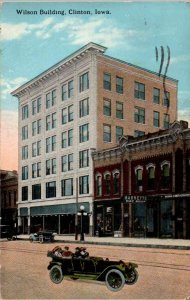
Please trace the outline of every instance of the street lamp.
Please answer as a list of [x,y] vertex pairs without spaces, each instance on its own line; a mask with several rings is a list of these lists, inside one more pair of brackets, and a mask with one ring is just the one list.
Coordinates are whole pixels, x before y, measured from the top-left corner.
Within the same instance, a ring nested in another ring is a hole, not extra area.
[[85,208],[82,204],[80,207],[81,222],[81,226],[80,239],[82,241],[84,241],[84,237],[83,226],[83,217],[85,210]]

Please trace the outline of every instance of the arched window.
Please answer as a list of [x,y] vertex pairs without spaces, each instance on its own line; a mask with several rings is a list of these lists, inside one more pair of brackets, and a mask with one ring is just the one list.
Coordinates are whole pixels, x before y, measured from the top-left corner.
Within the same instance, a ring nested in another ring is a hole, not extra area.
[[110,174],[106,174],[105,177],[105,191],[106,195],[109,195],[111,191],[111,178]]
[[97,196],[101,196],[102,194],[102,175],[99,173],[97,173],[96,176],[96,194]]
[[164,161],[161,165],[161,187],[164,189],[168,189],[170,185],[170,163],[166,161]]
[[143,171],[143,167],[139,166],[135,168],[135,172],[136,184],[136,190],[137,192],[141,192],[143,190],[142,181]]
[[114,173],[113,178],[113,186],[114,194],[119,194],[119,177],[120,177],[119,173]]
[[154,190],[155,188],[155,166],[153,164],[149,164],[147,167],[147,173],[148,177],[147,188],[149,190]]

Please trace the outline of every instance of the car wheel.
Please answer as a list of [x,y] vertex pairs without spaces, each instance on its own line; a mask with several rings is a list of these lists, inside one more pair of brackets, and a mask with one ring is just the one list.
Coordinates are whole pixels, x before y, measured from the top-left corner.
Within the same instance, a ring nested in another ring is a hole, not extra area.
[[135,284],[137,282],[138,278],[138,272],[134,269],[133,269],[128,273],[127,274],[127,279],[125,279],[126,284],[131,285]]
[[60,266],[54,265],[50,270],[49,274],[50,278],[53,283],[58,284],[63,280],[63,275],[62,270]]
[[32,243],[33,242],[33,238],[31,237],[29,237],[29,241]]
[[105,280],[107,288],[112,291],[116,291],[116,292],[122,289],[125,283],[125,278],[123,274],[120,270],[115,269],[111,269],[106,275]]

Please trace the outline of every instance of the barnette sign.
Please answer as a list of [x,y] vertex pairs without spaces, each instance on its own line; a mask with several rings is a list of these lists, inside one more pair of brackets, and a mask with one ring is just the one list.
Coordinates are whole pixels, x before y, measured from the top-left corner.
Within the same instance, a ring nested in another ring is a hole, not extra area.
[[146,202],[147,200],[147,196],[140,196],[126,195],[125,197],[124,195],[124,199],[127,203],[131,202],[129,203],[140,202]]

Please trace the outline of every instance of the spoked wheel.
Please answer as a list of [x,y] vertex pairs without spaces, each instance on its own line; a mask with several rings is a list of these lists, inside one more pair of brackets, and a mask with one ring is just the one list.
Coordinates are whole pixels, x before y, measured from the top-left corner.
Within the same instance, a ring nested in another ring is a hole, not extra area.
[[60,266],[54,265],[51,269],[49,273],[50,278],[53,283],[58,284],[63,280],[63,275],[62,270]]
[[135,284],[137,282],[138,278],[138,272],[134,269],[131,270],[131,271],[127,273],[127,279],[125,279],[126,284],[131,285]]
[[107,288],[112,291],[116,291],[116,292],[122,289],[125,283],[125,278],[123,274],[120,270],[115,269],[111,269],[106,275],[105,280]]

